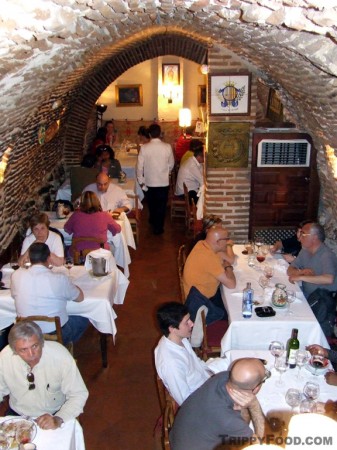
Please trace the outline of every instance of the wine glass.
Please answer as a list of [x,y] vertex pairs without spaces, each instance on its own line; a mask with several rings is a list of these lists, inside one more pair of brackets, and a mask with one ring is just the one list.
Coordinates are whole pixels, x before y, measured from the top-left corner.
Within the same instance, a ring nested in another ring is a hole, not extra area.
[[256,255],[256,258],[259,263],[261,263],[265,261],[265,256],[262,252],[260,248],[259,249]]
[[279,380],[275,383],[280,386],[284,384],[283,380],[282,379],[282,375],[288,368],[288,364],[285,356],[281,356],[277,358],[275,362],[275,368],[280,374]]
[[296,353],[296,365],[298,366],[299,370],[298,369],[297,379],[300,380],[302,379],[301,374],[301,369],[308,361],[310,357],[310,355],[308,351],[304,350],[298,350]]
[[263,302],[265,298],[265,289],[269,284],[269,279],[264,276],[260,276],[260,277],[258,281],[260,286],[262,287],[263,291]]
[[276,341],[272,341],[270,344],[269,349],[271,353],[275,358],[274,366],[275,366],[277,359],[281,356],[282,356],[285,350],[284,344],[282,342]]
[[303,389],[303,393],[307,399],[312,400],[317,400],[317,399],[319,396],[320,392],[320,388],[318,384],[314,382],[307,382],[304,387]]
[[314,375],[317,376],[317,369],[321,368],[324,366],[324,362],[325,360],[324,356],[316,354],[317,355],[313,355],[312,359],[311,364],[314,368]]
[[272,266],[266,265],[265,264],[263,271],[264,274],[267,279],[269,280],[273,277],[274,273],[274,268]]
[[19,267],[18,257],[18,253],[16,252],[14,252],[11,257],[10,263],[10,267],[14,270],[17,270]]
[[69,257],[66,257],[64,265],[68,270],[68,275],[70,278],[70,271],[74,264],[73,258],[68,256]]
[[287,300],[288,306],[286,315],[291,315],[295,314],[291,311],[291,304],[295,302],[296,298],[296,294],[295,291],[291,290],[287,290]]
[[316,405],[314,401],[309,399],[303,399],[300,404],[300,413],[312,413],[316,412]]
[[301,401],[301,394],[300,390],[293,388],[291,388],[287,390],[285,397],[285,399],[288,405],[291,406],[293,413],[295,407],[300,405]]

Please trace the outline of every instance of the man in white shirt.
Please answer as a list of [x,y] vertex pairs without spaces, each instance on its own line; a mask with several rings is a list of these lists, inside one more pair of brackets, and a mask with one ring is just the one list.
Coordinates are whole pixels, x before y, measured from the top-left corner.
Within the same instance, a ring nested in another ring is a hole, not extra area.
[[94,192],[98,197],[100,201],[103,211],[110,211],[116,213],[120,213],[124,212],[126,213],[132,209],[131,203],[125,191],[119,187],[110,182],[110,178],[104,173],[99,173],[96,178],[96,182],[89,185],[84,188],[83,192],[90,191]]
[[[204,184],[203,173],[203,163],[204,161],[203,144],[200,140],[192,140],[191,147],[194,148],[194,156],[190,158],[180,166],[177,177],[176,187],[175,191],[175,195],[184,195],[184,191],[183,184],[185,183],[189,194],[189,198],[194,200],[195,205],[199,199],[197,195],[200,187]],[[194,143],[193,147],[192,146],[193,142]]]
[[169,175],[174,166],[174,157],[171,145],[161,141],[160,137],[161,133],[161,127],[157,124],[152,124],[149,128],[149,134],[151,138],[150,142],[143,144],[140,149],[137,166],[137,178],[141,187],[146,193],[149,210],[149,223],[152,225],[154,233],[158,235],[164,233],[164,224],[169,188]]
[[180,406],[187,397],[204,383],[212,374],[205,362],[198,358],[192,348],[188,339],[191,335],[193,323],[190,319],[190,315],[186,306],[177,302],[170,302],[161,306],[157,312],[157,318],[159,326],[164,335],[160,340],[155,350],[155,364],[158,375],[161,379],[171,395]]
[[44,342],[42,331],[36,323],[29,321],[23,321],[17,323],[12,327],[8,337],[9,345],[2,350],[0,358],[0,401],[9,393],[9,409],[5,415],[19,415],[36,417],[35,421],[39,427],[46,430],[62,427],[63,423],[76,417],[83,412],[83,408],[88,397],[88,392],[74,360],[66,348],[57,342]]
[[[49,269],[50,259],[50,251],[48,246],[43,243],[33,243],[29,248],[29,256],[32,266],[28,269],[20,268],[12,274],[11,283],[11,294],[14,299],[17,313],[19,317],[27,317],[33,315],[59,316],[61,321],[63,342],[66,346],[69,342],[76,342],[82,335],[86,329],[89,323],[87,318],[79,316],[68,316],[66,306],[68,301],[74,301],[79,302],[83,301],[84,297],[82,290],[71,282],[69,277],[62,273],[54,273]],[[50,333],[55,331],[55,327],[54,323],[45,323],[39,322],[40,327],[44,333]]]

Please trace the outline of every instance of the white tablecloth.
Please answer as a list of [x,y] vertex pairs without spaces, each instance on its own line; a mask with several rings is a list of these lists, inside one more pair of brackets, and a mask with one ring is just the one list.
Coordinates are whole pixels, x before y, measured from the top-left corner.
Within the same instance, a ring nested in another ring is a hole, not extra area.
[[[228,313],[230,325],[221,342],[222,352],[232,349],[267,349],[271,340],[277,340],[286,343],[290,336],[292,328],[299,328],[299,340],[302,345],[306,345],[314,343],[329,347],[321,328],[298,285],[289,283],[286,273],[286,266],[279,264],[277,259],[269,254],[265,263],[273,264],[275,269],[271,284],[282,283],[289,289],[296,290],[298,298],[290,307],[294,315],[287,315],[287,310],[274,308],[276,312],[275,317],[260,318],[253,312],[251,319],[243,319],[242,314],[242,290],[246,287],[246,283],[250,281],[254,290],[255,296],[262,297],[262,289],[258,283],[258,279],[263,273],[259,264],[256,269],[249,267],[247,262],[248,258],[242,254],[243,246],[237,245],[233,249],[238,256],[234,266],[234,271],[237,281],[236,289],[229,289],[222,286],[223,299]],[[271,305],[271,296],[273,289],[267,288],[264,306]]]
[[[81,266],[74,266],[69,272],[73,282],[83,290],[84,294],[84,301],[80,302],[67,302],[67,311],[69,315],[79,315],[88,318],[95,328],[102,333],[116,335],[117,331],[115,320],[117,316],[112,306],[114,304],[123,304],[129,281],[118,268],[107,276],[99,278],[95,278]],[[0,290],[0,329],[3,329],[14,323],[16,316],[16,312],[14,302],[10,294],[10,290]],[[10,287],[10,275],[13,270],[9,268],[3,267],[3,280],[6,287]],[[64,267],[58,267],[51,270],[68,274],[68,270]]]
[[[233,350],[226,353],[226,358],[228,365],[234,360],[245,357],[253,357],[267,360],[267,367],[271,372],[272,376],[263,384],[257,396],[265,415],[282,418],[287,424],[291,415],[291,407],[285,402],[285,394],[289,388],[294,388],[299,389],[302,393],[305,382],[313,381],[319,384],[320,388],[320,393],[318,401],[323,402],[336,399],[336,387],[327,384],[323,375],[315,376],[304,367],[301,370],[301,379],[297,379],[298,368],[293,369],[289,369],[281,376],[284,383],[280,386],[276,383],[279,379],[280,375],[274,367],[274,358],[268,351],[254,350]],[[295,412],[299,412],[299,408],[295,407]]]
[[[82,427],[76,419],[65,422],[64,427],[53,430],[43,430],[37,426],[37,434],[33,441],[36,444],[37,450],[85,450],[85,446]],[[2,422],[9,419],[18,418],[17,416],[7,416],[5,417],[0,417],[0,422]]]
[[[114,237],[110,231],[108,231],[107,236],[108,243],[110,244],[111,250],[114,255],[117,265],[123,268],[125,276],[129,277],[129,269],[128,267],[131,262],[131,259],[128,247],[129,246],[136,250],[136,246],[132,230],[131,225],[125,213],[122,213],[116,222],[121,226],[121,233],[117,233]],[[50,226],[59,230],[63,235],[66,245],[70,247],[72,240],[72,235],[70,235],[64,231],[64,225],[68,219],[58,219],[56,216],[56,212],[52,211],[45,211],[50,220]],[[71,213],[68,217],[70,217]]]

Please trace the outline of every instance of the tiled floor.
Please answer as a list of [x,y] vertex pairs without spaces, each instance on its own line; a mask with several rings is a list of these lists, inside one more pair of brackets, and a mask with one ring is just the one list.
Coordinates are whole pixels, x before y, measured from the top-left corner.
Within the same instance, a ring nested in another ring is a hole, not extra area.
[[153,360],[153,350],[160,335],[155,324],[154,313],[157,305],[165,301],[179,300],[179,287],[176,263],[178,248],[186,239],[183,225],[177,223],[172,226],[167,217],[165,235],[155,236],[150,232],[147,222],[146,210],[143,215],[140,236],[140,243],[136,251],[132,253],[130,283],[124,304],[113,307],[118,315],[116,323],[118,331],[115,346],[110,338],[108,349],[108,368],[102,370],[98,333],[91,327],[75,349],[75,357],[90,394],[81,421],[84,431],[87,450],[150,450],[154,448],[153,428],[160,413],[158,404],[155,381],[155,372]]

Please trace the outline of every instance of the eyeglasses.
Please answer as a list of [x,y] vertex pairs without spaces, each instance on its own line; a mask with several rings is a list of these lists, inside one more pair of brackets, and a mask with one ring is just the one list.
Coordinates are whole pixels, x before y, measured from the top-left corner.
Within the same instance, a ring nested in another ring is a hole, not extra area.
[[29,383],[29,390],[34,390],[35,388],[35,378],[33,373],[31,372],[30,371],[27,375],[27,380]]
[[265,375],[261,382],[255,386],[256,387],[252,390],[254,390],[260,386],[265,383],[265,381],[271,377],[271,372],[269,370],[265,369]]
[[301,231],[299,231],[299,235],[302,237],[309,236],[313,235],[310,233],[305,233]]
[[228,237],[225,237],[227,238],[222,238],[218,239],[218,242],[223,240],[226,241],[230,240],[232,238]]

